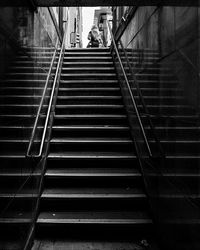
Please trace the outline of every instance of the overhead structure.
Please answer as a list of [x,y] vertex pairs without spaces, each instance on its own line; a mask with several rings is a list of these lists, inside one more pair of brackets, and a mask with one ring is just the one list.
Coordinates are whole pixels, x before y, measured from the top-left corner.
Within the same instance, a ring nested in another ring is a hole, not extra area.
[[111,6],[153,6],[157,5],[166,6],[199,6],[199,0],[32,0],[26,1],[28,0],[1,0],[0,2],[0,6],[25,6],[30,5],[30,2],[36,6],[40,7],[59,6]]

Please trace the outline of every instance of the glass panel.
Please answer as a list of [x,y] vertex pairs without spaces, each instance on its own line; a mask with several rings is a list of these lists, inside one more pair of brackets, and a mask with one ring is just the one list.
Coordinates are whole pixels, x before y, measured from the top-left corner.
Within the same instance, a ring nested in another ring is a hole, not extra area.
[[[38,8],[38,12],[32,12],[29,8],[21,7],[6,7],[0,9],[1,24],[0,27],[0,148],[0,227],[4,227],[5,231],[1,234],[0,243],[0,249],[23,249],[26,240],[35,216],[35,209],[37,201],[42,170],[44,163],[43,158],[38,161],[26,157],[29,141],[41,99],[58,36],[50,14],[47,8]],[[35,142],[32,152],[39,147],[41,139],[41,135],[44,124],[44,120],[56,65],[58,55],[56,55],[47,90],[36,133]]]
[[[200,174],[199,167],[200,140],[199,135],[199,34],[198,26],[199,14],[199,8],[187,7],[139,7],[136,13],[126,28],[121,39],[127,53],[127,55],[152,121],[158,138],[164,151],[165,158],[155,159],[146,159],[143,162],[143,170],[156,223],[158,227],[159,237],[162,245],[162,249],[199,249],[199,240],[198,229],[200,216],[199,209],[199,178]],[[131,85],[133,93],[135,93],[137,104],[142,116],[149,142],[153,151],[155,146],[149,126],[145,121],[146,120],[144,111],[134,85]],[[140,139],[135,133],[135,137],[138,144],[140,144]],[[142,157],[147,152],[141,148]],[[123,50],[120,48],[120,53],[123,59]],[[124,67],[127,68],[127,62],[123,61]],[[129,76],[130,71],[126,74]]]

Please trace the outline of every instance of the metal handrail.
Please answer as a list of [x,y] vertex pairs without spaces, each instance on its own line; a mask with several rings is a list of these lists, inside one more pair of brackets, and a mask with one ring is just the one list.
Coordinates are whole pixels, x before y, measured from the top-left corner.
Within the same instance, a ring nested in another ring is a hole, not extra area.
[[151,150],[151,149],[148,142],[145,132],[140,116],[139,112],[137,108],[136,102],[135,100],[127,77],[121,60],[115,41],[112,31],[109,21],[107,21],[108,25],[108,26],[110,33],[114,48],[116,52],[120,65],[121,68],[126,82],[131,99],[132,102],[135,110],[138,121],[140,126],[145,143],[150,157],[152,157],[153,156]]
[[126,51],[122,43],[121,39],[119,39],[120,44],[123,51],[124,52],[127,63],[134,82],[140,99],[145,112],[145,114],[148,118],[150,126],[150,127],[153,132],[154,137],[159,149],[160,152],[163,156],[164,154],[164,153],[159,140],[155,132],[154,126],[150,117],[150,115],[147,107],[142,94],[137,80],[134,72],[132,68]]
[[35,121],[31,136],[29,143],[27,152],[26,156],[29,157],[31,157],[31,150],[35,136],[35,134],[39,119],[43,104],[46,94],[46,93],[48,86],[49,81],[55,58],[57,51],[58,45],[58,41],[57,41],[55,50],[54,51],[54,52],[49,69],[45,84],[45,85],[42,96],[38,110]]
[[[65,43],[66,35],[67,32],[65,31],[61,48],[58,62],[57,66],[54,80],[52,89],[49,103],[48,108],[47,114],[46,116],[44,128],[40,145],[39,152],[39,153],[35,155],[31,155],[31,153],[27,154],[28,157],[38,158],[41,157],[45,140],[47,130],[47,126],[48,124],[51,111],[52,103],[54,96],[55,89],[58,77],[61,64],[62,55],[63,55],[65,47]],[[31,140],[30,145],[30,149],[31,149],[33,144],[33,140]],[[39,119],[39,116],[38,117]],[[35,138],[35,135],[34,136]]]

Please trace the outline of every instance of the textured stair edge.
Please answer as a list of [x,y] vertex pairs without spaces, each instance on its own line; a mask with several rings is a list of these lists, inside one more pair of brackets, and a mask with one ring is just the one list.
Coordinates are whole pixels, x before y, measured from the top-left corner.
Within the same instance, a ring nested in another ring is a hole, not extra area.
[[39,217],[37,221],[37,223],[46,224],[50,224],[48,223],[55,224],[92,224],[104,224],[102,225],[109,224],[129,224],[133,225],[144,224],[151,224],[153,223],[151,219],[114,219],[113,220],[111,219],[90,219],[43,219]]

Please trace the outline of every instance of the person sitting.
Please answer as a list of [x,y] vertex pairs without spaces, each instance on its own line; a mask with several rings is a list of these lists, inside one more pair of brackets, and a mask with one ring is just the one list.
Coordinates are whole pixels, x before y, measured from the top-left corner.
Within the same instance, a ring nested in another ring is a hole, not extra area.
[[88,40],[90,40],[90,41],[87,46],[87,48],[92,47],[98,47],[102,45],[103,43],[101,36],[101,33],[100,35],[99,30],[97,26],[95,25],[93,25],[90,32],[89,32],[88,36]]

